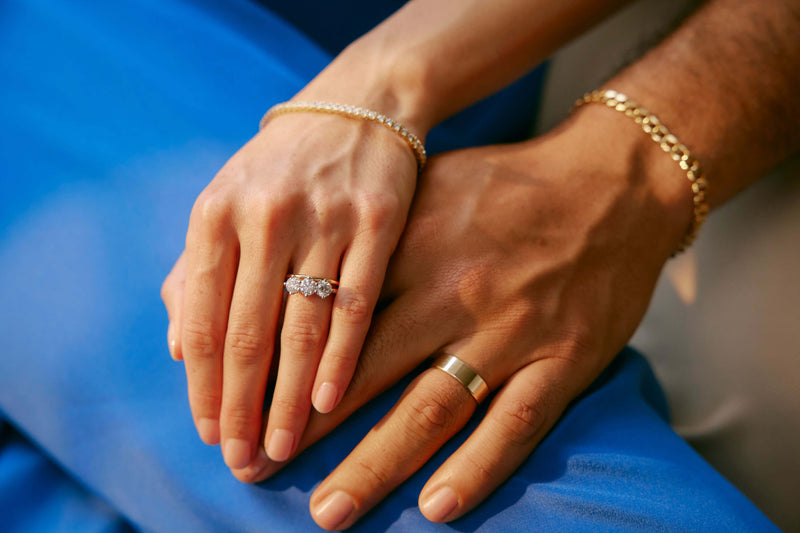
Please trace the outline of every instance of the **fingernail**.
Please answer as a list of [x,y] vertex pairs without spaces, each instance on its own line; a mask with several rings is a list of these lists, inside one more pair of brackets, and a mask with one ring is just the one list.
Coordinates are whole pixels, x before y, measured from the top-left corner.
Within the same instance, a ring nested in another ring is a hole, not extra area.
[[223,447],[223,454],[226,465],[230,468],[235,469],[243,469],[251,463],[252,455],[252,449],[250,443],[242,439],[236,439],[232,438],[226,440]]
[[282,462],[287,460],[293,451],[294,443],[294,437],[291,431],[283,429],[277,429],[272,432],[267,449],[267,455],[274,461]]
[[176,344],[176,340],[174,336],[173,325],[170,321],[168,328],[167,336],[168,340],[168,344],[170,355],[172,359],[177,361],[176,352],[175,353]]
[[458,505],[458,498],[456,493],[449,487],[442,487],[436,491],[433,495],[427,498],[421,505],[420,510],[427,519],[433,522],[443,522],[455,510]]
[[252,472],[258,474],[268,465],[270,461],[263,447],[259,446],[259,448],[255,459],[249,467]]
[[350,517],[355,507],[353,499],[346,493],[342,491],[336,491],[324,499],[322,503],[317,506],[314,514],[316,522],[322,527],[326,529],[336,529]]
[[329,382],[324,382],[318,390],[314,400],[314,405],[317,411],[321,413],[328,413],[336,407],[338,396],[338,391],[335,385]]
[[180,360],[178,356],[177,355],[177,343],[175,339],[174,339],[170,341],[169,346],[170,354],[172,358],[175,362]]
[[203,442],[209,445],[215,445],[219,443],[220,436],[219,435],[219,425],[218,421],[207,418],[202,418],[197,420],[196,426],[197,426],[199,436]]
[[268,466],[276,464],[269,460],[265,450],[259,445],[255,457],[251,463],[243,469],[237,469],[231,468],[231,470],[238,479],[246,483],[255,483],[261,481],[265,478],[268,471]]

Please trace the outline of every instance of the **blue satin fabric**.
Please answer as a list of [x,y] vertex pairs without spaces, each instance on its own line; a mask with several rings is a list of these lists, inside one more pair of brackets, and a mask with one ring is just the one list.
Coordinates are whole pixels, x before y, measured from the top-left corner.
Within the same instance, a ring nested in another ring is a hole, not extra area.
[[[270,481],[252,487],[230,477],[217,449],[200,443],[191,423],[182,365],[170,362],[165,343],[166,317],[159,298],[160,283],[180,251],[192,201],[229,156],[254,133],[259,118],[269,105],[289,98],[329,61],[339,43],[313,31],[337,32],[336,27],[294,29],[284,5],[278,15],[262,4],[241,0],[73,2],[14,0],[0,5],[0,355],[0,528],[4,531],[316,531],[307,511],[310,493],[398,398],[403,382],[377,399]],[[417,496],[425,480],[468,433],[469,428],[355,527],[356,531],[434,531],[772,530],[769,521],[668,428],[661,392],[642,356],[626,350],[585,396],[577,402],[531,458],[476,511],[449,525],[430,525],[417,510]],[[529,128],[540,72],[449,123],[430,136],[433,150],[519,138]],[[318,2],[319,9],[356,9],[357,3]],[[384,16],[399,3],[380,1]],[[355,29],[376,23],[362,20]]]

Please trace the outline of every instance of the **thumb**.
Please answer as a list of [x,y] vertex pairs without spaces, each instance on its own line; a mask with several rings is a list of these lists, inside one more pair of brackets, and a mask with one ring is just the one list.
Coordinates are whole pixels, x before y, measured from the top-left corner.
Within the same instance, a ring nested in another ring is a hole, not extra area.
[[183,359],[181,350],[180,331],[183,307],[186,271],[185,268],[185,255],[183,252],[165,279],[161,289],[161,297],[165,305],[169,321],[169,325],[167,333],[167,338],[170,354],[174,360],[179,361]]

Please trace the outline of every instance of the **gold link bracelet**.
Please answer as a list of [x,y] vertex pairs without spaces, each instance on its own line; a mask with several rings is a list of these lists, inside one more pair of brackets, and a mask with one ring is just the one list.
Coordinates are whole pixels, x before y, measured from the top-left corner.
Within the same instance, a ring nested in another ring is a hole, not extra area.
[[262,129],[273,117],[285,114],[303,112],[311,112],[338,115],[376,123],[385,127],[401,137],[411,149],[417,162],[418,173],[422,172],[427,160],[427,155],[422,141],[415,135],[398,122],[376,111],[355,106],[325,102],[313,101],[293,101],[278,104],[269,109],[260,122],[259,128]]
[[681,169],[685,171],[691,186],[693,197],[693,218],[688,230],[675,253],[680,253],[689,247],[697,237],[700,228],[707,217],[709,210],[707,198],[708,183],[699,163],[691,154],[688,148],[679,141],[660,121],[657,117],[634,101],[629,99],[626,95],[613,90],[596,90],[590,93],[586,93],[583,98],[576,101],[572,111],[588,103],[599,103],[623,113],[627,116],[633,118],[651,138],[655,142],[678,163]]

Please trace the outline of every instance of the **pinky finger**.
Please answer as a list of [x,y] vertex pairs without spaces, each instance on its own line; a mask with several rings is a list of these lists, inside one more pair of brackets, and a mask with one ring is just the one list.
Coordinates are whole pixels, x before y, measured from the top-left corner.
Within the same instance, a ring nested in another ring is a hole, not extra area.
[[419,500],[420,510],[427,519],[436,522],[446,522],[458,518],[479,504],[517,469],[554,424],[569,403],[582,389],[582,380],[575,381],[574,368],[566,366],[563,360],[543,359],[530,364],[513,375],[495,397],[485,417],[470,437],[432,476],[421,491]]

